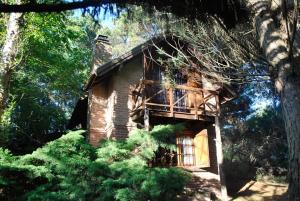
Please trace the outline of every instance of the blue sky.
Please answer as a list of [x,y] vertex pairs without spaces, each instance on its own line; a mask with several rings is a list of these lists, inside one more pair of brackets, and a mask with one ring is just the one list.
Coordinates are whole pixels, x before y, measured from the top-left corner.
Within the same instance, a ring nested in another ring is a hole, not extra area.
[[[100,22],[103,27],[110,27],[114,26],[113,23],[114,19],[115,19],[118,17],[114,15],[109,12],[109,11],[105,13],[105,9],[103,8],[101,8],[100,15],[98,17],[99,22]],[[82,9],[78,9],[74,10],[74,16],[78,17],[82,15]]]

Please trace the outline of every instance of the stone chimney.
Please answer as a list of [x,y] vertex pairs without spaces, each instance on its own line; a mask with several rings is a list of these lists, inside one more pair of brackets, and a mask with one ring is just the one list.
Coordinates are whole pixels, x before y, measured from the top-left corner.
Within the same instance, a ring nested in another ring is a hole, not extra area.
[[112,49],[111,44],[107,36],[101,35],[97,35],[94,42],[93,57],[93,63],[91,71],[92,74],[94,74],[99,67],[104,64],[110,60],[112,55],[111,56]]

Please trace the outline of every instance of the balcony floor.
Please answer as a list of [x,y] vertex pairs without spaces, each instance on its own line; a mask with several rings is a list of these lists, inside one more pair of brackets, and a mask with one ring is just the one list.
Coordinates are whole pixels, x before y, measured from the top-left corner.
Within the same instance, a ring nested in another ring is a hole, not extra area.
[[185,119],[196,120],[200,120],[204,121],[213,122],[214,120],[215,119],[211,116],[203,115],[198,115],[190,113],[178,112],[174,112],[172,113],[168,111],[152,110],[150,108],[150,112],[151,116],[168,117],[172,118]]

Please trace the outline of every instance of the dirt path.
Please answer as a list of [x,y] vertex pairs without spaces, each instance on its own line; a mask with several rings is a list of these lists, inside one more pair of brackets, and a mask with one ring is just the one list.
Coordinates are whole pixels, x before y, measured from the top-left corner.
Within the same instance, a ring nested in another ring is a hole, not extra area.
[[287,199],[286,195],[287,189],[288,186],[284,184],[273,183],[250,181],[242,188],[240,190],[232,201],[286,201]]

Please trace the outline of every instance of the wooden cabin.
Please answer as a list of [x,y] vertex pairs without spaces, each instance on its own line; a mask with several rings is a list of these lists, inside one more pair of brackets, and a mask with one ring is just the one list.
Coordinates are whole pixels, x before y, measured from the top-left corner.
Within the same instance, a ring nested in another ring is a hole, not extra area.
[[[161,48],[172,55],[177,54],[170,47],[170,40],[163,38],[156,38],[148,41],[138,46],[121,56],[103,64],[98,52],[104,49],[103,43],[107,44],[107,39],[102,37],[98,41],[92,74],[86,87],[88,101],[84,100],[81,104],[87,103],[87,111],[86,126],[88,131],[88,140],[92,145],[97,146],[100,140],[104,138],[119,139],[127,138],[129,132],[136,128],[141,128],[150,129],[154,126],[160,124],[168,124],[185,123],[186,129],[180,133],[174,133],[174,142],[177,146],[177,150],[176,157],[170,161],[170,165],[179,166],[187,169],[192,172],[197,177],[201,179],[205,178],[211,182],[215,182],[213,191],[217,194],[220,189],[220,164],[222,161],[217,157],[222,157],[221,148],[220,130],[218,120],[221,104],[231,99],[235,96],[234,92],[227,86],[212,82],[203,75],[192,70],[183,72],[179,69],[173,71],[173,80],[170,81],[167,74],[167,67],[160,64],[159,60],[162,56],[158,54],[157,47]],[[202,186],[196,185],[199,188],[207,188]],[[77,112],[77,115],[84,115]],[[81,125],[85,125],[84,121]]]

